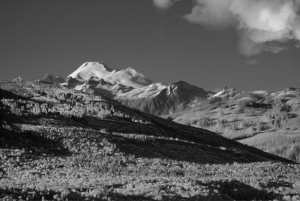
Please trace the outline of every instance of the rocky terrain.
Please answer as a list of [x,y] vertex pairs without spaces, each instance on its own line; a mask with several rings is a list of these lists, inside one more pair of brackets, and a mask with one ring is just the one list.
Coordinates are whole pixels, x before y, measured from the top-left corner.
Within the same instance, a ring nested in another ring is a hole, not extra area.
[[203,129],[181,124],[129,108],[109,98],[91,93],[78,91],[67,87],[36,81],[25,81],[20,78],[13,81],[0,81],[0,89],[0,130],[0,199],[7,200],[147,200],[299,200],[300,190],[300,167],[297,163],[223,137],[219,134]]

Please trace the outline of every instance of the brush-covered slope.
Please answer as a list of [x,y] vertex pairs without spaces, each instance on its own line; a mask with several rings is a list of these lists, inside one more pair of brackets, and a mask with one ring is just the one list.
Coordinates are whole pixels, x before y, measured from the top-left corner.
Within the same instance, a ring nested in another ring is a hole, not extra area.
[[[131,109],[104,97],[78,92],[40,82],[17,81],[15,82],[0,82],[0,110],[1,116],[0,155],[1,159],[0,168],[0,196],[6,196],[15,198],[20,196],[24,199],[35,200],[48,199],[60,199],[79,200],[83,199],[110,200],[160,200],[179,199],[198,200],[229,200],[241,198],[252,199],[279,199],[283,197],[285,191],[279,193],[264,191],[255,186],[267,175],[277,184],[279,180],[292,182],[296,187],[289,189],[297,192],[299,175],[294,174],[296,165],[287,165],[281,162],[292,162],[225,138],[217,134],[206,130],[183,125],[148,114]],[[294,171],[285,177],[271,169],[278,171],[278,167],[284,167],[282,171]],[[251,181],[245,180],[243,170],[254,177]],[[266,186],[272,184],[269,180],[264,182]],[[264,172],[264,177],[260,175],[259,172]],[[235,193],[241,189],[243,193]],[[251,164],[238,164],[233,162],[244,163]],[[210,176],[217,175],[216,179]]]
[[132,90],[126,93],[119,94],[117,100],[122,104],[132,108],[138,109],[145,112],[152,114],[157,115],[171,114],[177,111],[182,104],[187,104],[195,100],[205,100],[207,96],[207,92],[201,88],[191,85],[183,81],[179,81],[169,85],[164,85],[157,83],[141,88]]
[[261,90],[252,92],[237,92],[231,89],[227,89],[223,90],[204,101],[188,105],[183,110],[171,115],[166,115],[163,117],[172,119],[176,122],[197,127],[208,129],[230,139],[241,140],[240,142],[256,147],[268,152],[300,162],[300,89],[291,87],[278,92],[270,92]]

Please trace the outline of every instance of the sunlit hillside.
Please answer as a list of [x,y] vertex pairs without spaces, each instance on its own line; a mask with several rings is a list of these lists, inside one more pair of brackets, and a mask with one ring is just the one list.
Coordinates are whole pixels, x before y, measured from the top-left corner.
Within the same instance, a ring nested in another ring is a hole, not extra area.
[[216,94],[207,99],[196,104],[188,104],[176,113],[163,116],[179,123],[196,127],[208,129],[230,139],[237,140],[240,142],[295,161],[300,161],[300,88],[288,88],[280,92],[272,93],[263,91],[255,92],[248,92],[224,93],[232,90],[223,90],[223,94]]

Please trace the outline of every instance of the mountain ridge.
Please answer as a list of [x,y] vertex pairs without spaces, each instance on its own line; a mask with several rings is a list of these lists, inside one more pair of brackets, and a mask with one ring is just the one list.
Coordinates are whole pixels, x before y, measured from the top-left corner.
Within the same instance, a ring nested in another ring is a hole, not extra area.
[[58,81],[53,78],[50,79],[45,77],[44,81],[56,83],[71,89],[82,91],[89,91],[89,93],[103,94],[118,101],[127,106],[149,113],[157,115],[167,115],[179,112],[187,107],[193,106],[194,107],[200,104],[204,101],[215,101],[219,98],[228,99],[233,99],[246,93],[255,95],[256,96],[269,96],[273,99],[279,99],[292,93],[297,93],[297,88],[293,87],[289,87],[280,92],[271,92],[260,90],[250,92],[238,91],[237,89],[225,87],[221,90],[217,92],[207,91],[199,87],[191,85],[184,81],[180,80],[170,84],[165,84],[158,82],[154,82],[132,68],[128,67],[122,70],[115,70],[109,67],[105,63],[95,62],[85,62],[76,70],[67,77],[66,81],[62,83],[61,79]]
[[121,70],[114,70],[106,65],[105,63],[95,62],[85,62],[76,70],[67,77],[66,82],[60,84],[60,85],[80,91],[92,91],[98,94],[102,94],[119,101],[125,105],[139,110],[158,115],[167,114],[175,112],[180,105],[196,99],[199,100],[204,100],[207,96],[207,92],[201,88],[191,85],[186,82],[181,80],[167,85],[165,84],[154,82],[132,68],[131,67]]

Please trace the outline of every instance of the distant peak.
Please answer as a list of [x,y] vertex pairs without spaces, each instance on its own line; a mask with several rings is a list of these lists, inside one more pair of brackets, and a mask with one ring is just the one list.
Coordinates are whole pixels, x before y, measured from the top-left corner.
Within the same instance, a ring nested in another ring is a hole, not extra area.
[[220,91],[235,91],[237,89],[233,88],[230,88],[226,86]]
[[223,89],[213,95],[213,97],[222,96],[227,96],[232,97],[239,93],[235,88],[229,88],[225,86]]
[[129,73],[134,76],[136,76],[136,75],[144,77],[144,75],[143,75],[131,67],[127,67],[126,69],[122,70],[121,71]]
[[23,81],[23,78],[19,76],[20,77],[18,77],[14,79],[13,78],[13,82],[19,81]]
[[180,80],[176,82],[179,83],[188,83],[182,80]]
[[85,62],[83,65],[85,66],[90,65],[98,65],[102,64],[102,65],[105,63],[93,61],[87,61],[89,62]]
[[190,85],[188,83],[182,80],[180,80],[171,84],[178,85],[187,85],[185,84]]
[[90,62],[86,62],[81,65],[81,68],[91,67],[92,66],[101,68],[106,70],[107,71],[111,72],[112,71],[114,70],[109,67],[109,66],[102,62],[88,61]]
[[292,87],[288,87],[284,90],[287,91],[294,91],[298,88]]
[[49,78],[47,77],[53,78],[54,76],[50,74],[46,74],[44,77],[45,78]]
[[129,72],[133,74],[136,74],[138,72],[136,70],[131,67],[126,67],[128,68],[124,69],[124,71]]
[[300,91],[300,88],[292,87],[288,87],[281,92],[285,93],[289,93],[298,92]]
[[132,67],[128,67],[124,70],[135,71]]

